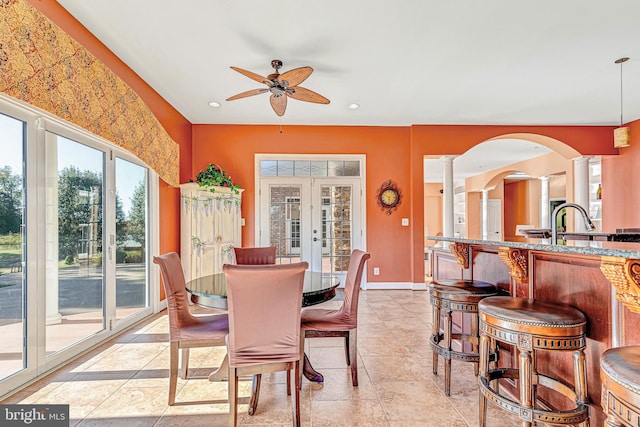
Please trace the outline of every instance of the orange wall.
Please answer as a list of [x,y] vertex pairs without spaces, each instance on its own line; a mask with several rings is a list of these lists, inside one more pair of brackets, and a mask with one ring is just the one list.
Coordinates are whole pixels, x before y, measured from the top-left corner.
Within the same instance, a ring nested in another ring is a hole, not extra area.
[[504,184],[504,207],[503,212],[505,213],[504,222],[504,238],[508,240],[515,240],[515,232],[517,224],[528,224],[529,220],[528,216],[529,202],[528,184],[526,180],[522,180]]
[[[411,253],[411,227],[401,227],[401,217],[410,217],[411,196],[410,185],[410,173],[407,167],[409,156],[409,127],[348,127],[326,126],[284,126],[281,134],[278,126],[257,125],[193,125],[193,159],[192,178],[210,162],[221,165],[232,177],[235,183],[245,190],[242,201],[242,212],[247,224],[243,229],[243,244],[253,246],[255,233],[255,188],[254,153],[330,154],[366,154],[366,171],[367,249],[371,254],[371,258],[367,264],[369,281],[392,282],[409,282],[411,275],[411,265],[409,261]],[[377,205],[376,200],[377,190],[383,182],[390,179],[397,183],[402,195],[401,203],[396,211],[387,216]],[[374,277],[371,270],[375,267],[380,268],[380,275]],[[422,198],[422,184],[419,193]]]
[[631,140],[631,147],[620,148],[620,156],[606,156],[602,158],[602,206],[603,232],[613,232],[618,228],[640,228],[640,176],[638,169],[640,162],[640,119],[629,124]]

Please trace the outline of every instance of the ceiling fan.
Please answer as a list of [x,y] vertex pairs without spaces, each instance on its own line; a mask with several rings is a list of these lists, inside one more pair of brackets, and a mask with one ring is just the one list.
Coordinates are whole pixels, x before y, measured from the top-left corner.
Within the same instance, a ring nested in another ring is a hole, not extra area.
[[312,74],[313,68],[308,66],[293,69],[280,74],[279,71],[283,64],[281,60],[272,60],[271,64],[275,72],[264,77],[252,72],[237,67],[231,66],[232,69],[258,82],[266,84],[267,88],[255,89],[240,93],[227,99],[229,101],[269,92],[271,93],[270,102],[273,109],[278,116],[283,116],[287,105],[287,97],[303,101],[324,104],[331,103],[328,99],[308,89],[298,86]]

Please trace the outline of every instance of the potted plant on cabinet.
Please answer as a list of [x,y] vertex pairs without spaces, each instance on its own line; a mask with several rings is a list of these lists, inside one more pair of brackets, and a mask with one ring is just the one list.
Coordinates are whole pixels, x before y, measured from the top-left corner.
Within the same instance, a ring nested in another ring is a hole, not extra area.
[[231,177],[221,168],[218,165],[211,163],[205,169],[200,171],[196,176],[196,182],[202,187],[206,187],[213,193],[215,193],[215,187],[229,187],[235,194],[239,194],[238,186],[233,183]]

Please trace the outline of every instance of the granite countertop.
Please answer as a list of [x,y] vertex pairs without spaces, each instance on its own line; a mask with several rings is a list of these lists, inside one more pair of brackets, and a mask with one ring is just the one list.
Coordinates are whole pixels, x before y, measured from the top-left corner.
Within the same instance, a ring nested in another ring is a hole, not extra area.
[[636,242],[594,241],[581,240],[569,241],[562,245],[554,245],[550,244],[550,239],[527,239],[527,242],[505,241],[493,241],[437,236],[427,236],[427,240],[446,242],[456,242],[470,244],[501,246],[531,250],[537,250],[562,253],[604,256],[611,256],[635,259],[640,259],[640,243]]

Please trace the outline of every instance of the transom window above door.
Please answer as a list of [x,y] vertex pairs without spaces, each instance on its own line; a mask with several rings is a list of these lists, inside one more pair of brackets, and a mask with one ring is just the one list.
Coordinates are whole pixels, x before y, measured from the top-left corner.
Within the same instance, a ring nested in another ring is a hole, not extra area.
[[260,175],[264,177],[280,176],[313,177],[360,177],[360,161],[356,160],[260,160]]

